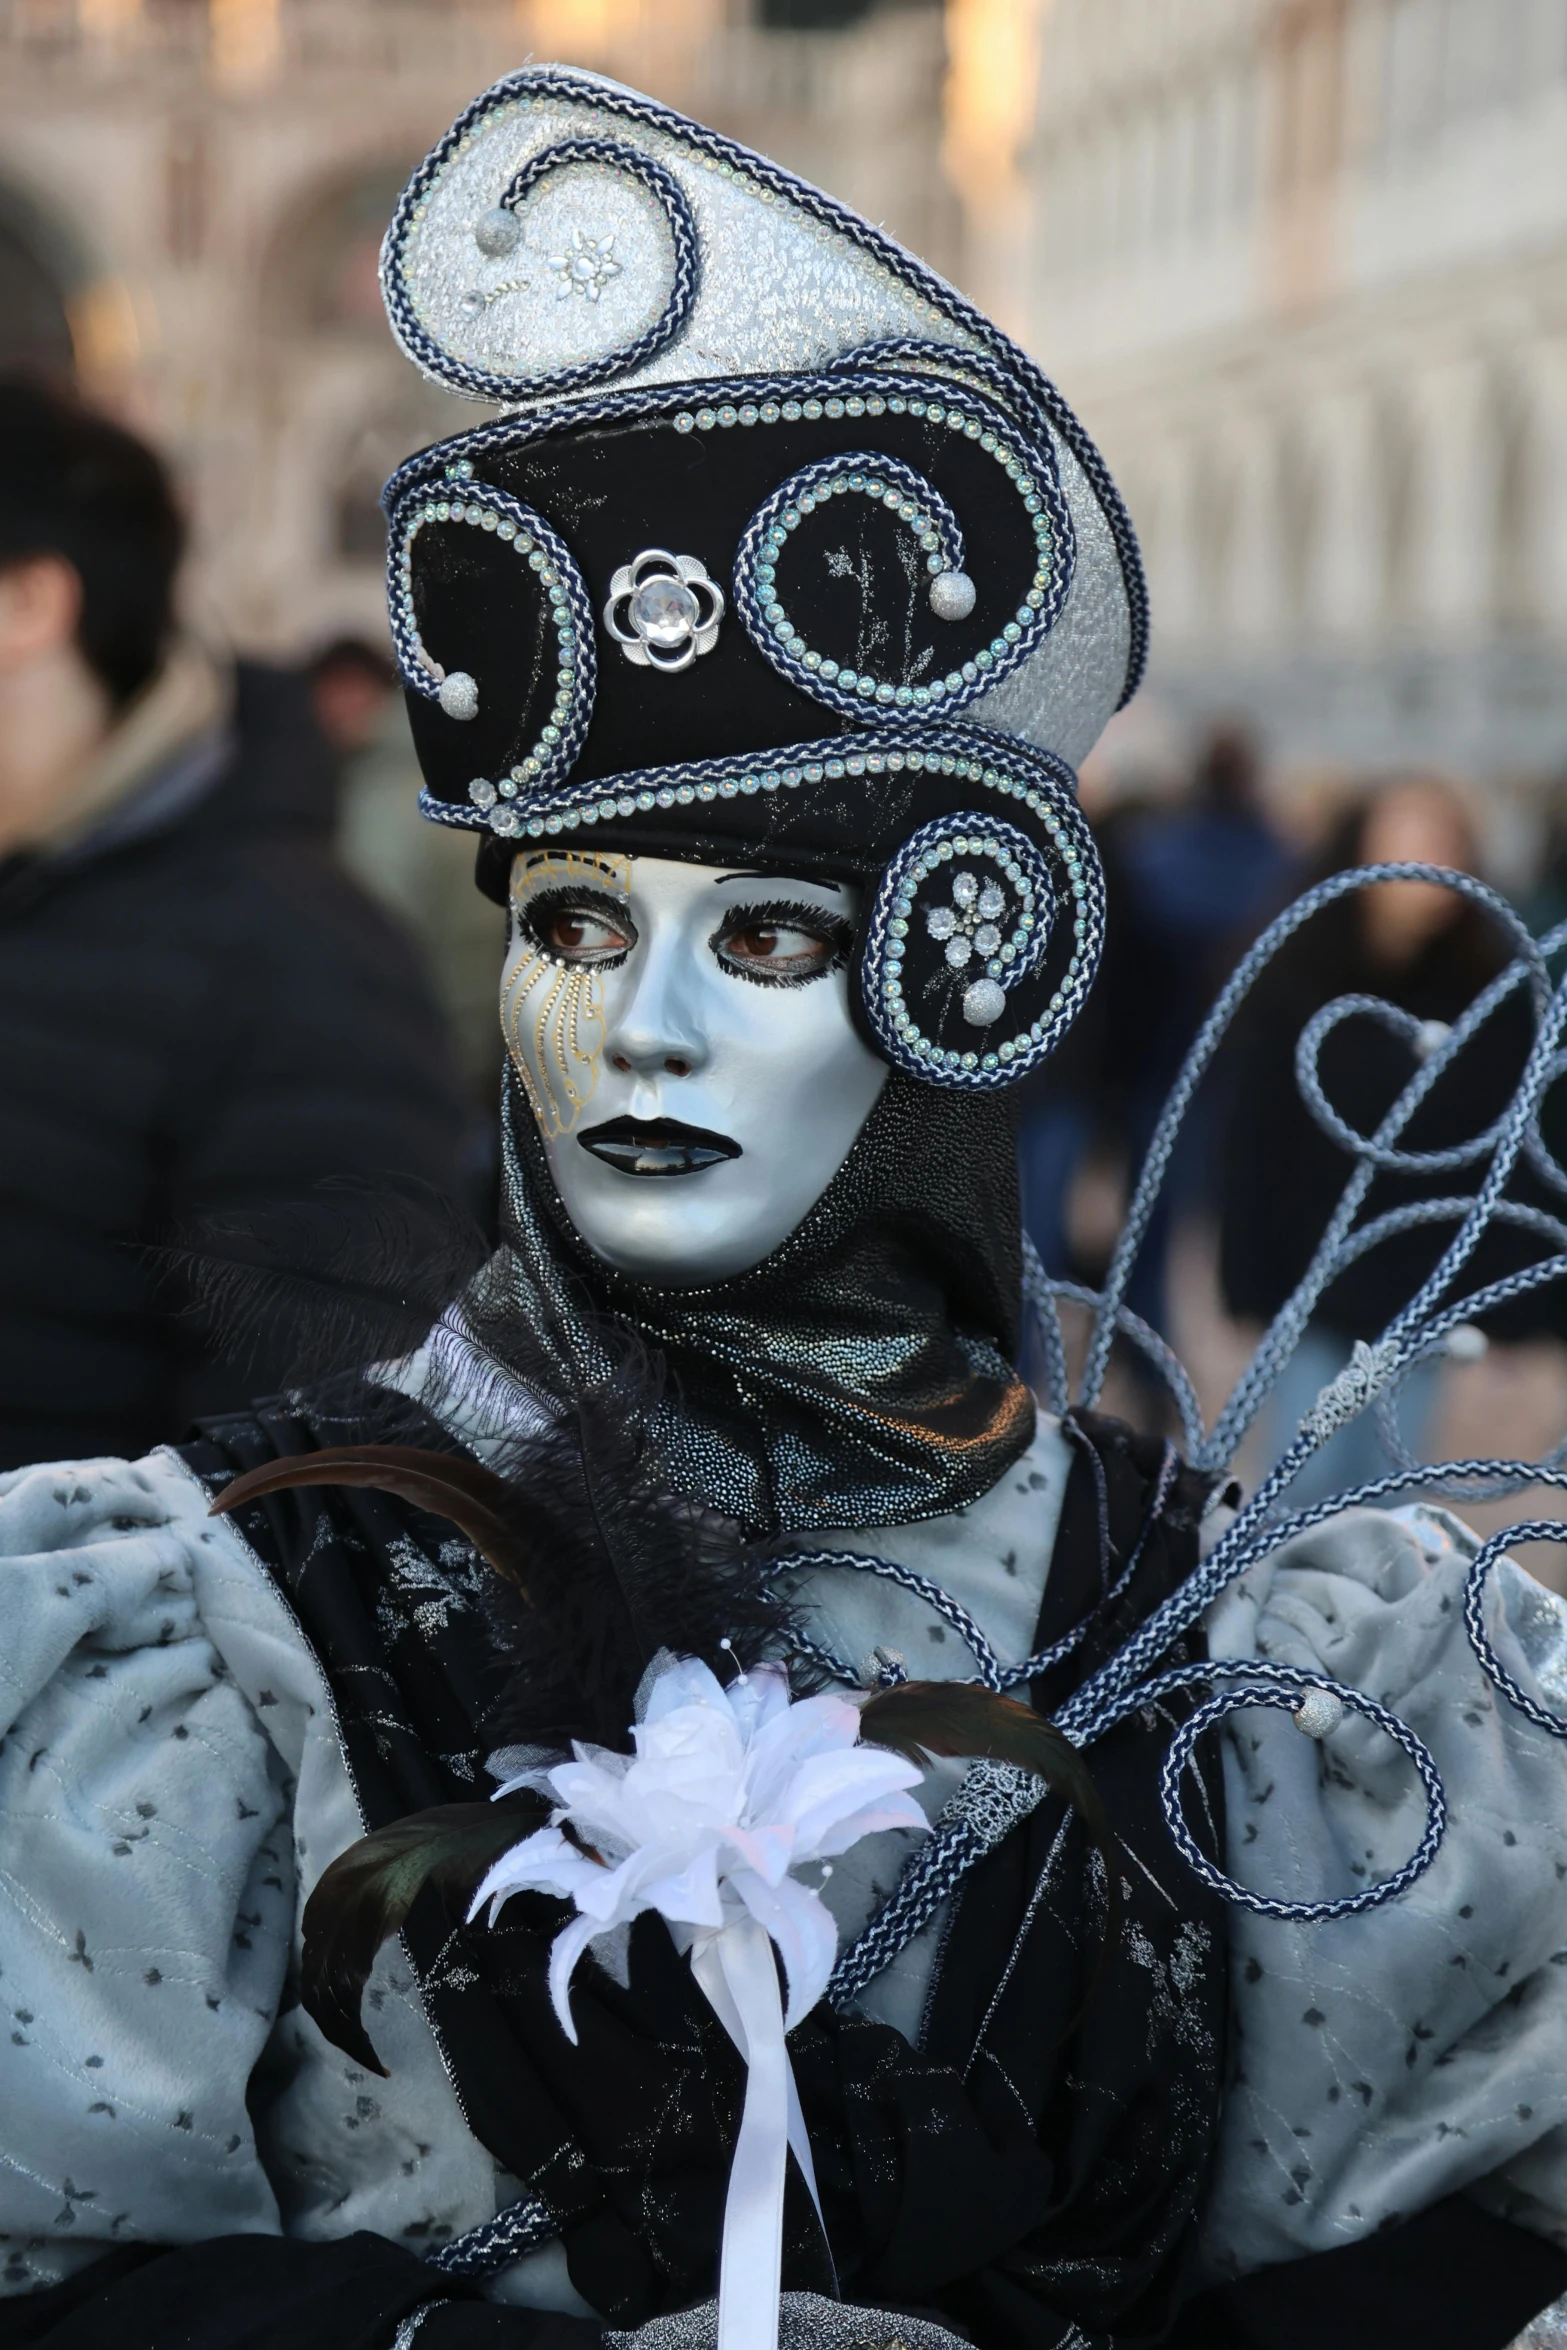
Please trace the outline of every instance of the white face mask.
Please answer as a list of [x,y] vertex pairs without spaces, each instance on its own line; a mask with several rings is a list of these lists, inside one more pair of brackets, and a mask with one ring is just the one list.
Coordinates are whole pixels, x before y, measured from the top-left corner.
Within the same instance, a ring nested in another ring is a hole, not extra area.
[[558,1193],[582,1240],[606,1263],[650,1283],[686,1288],[725,1279],[761,1263],[797,1227],[842,1164],[883,1086],[888,1068],[859,1037],[850,1017],[845,961],[859,901],[855,887],[602,852],[552,849],[518,855],[512,870],[512,930],[501,990],[502,1030],[535,1112]]

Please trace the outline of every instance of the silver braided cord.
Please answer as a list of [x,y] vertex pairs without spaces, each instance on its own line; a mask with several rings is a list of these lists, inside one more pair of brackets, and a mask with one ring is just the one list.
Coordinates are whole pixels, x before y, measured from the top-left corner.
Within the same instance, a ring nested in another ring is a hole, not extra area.
[[[1336,875],[1307,893],[1265,930],[1222,992],[1182,1067],[1153,1139],[1102,1291],[1051,1278],[1025,1240],[1023,1294],[1038,1331],[1050,1408],[1064,1413],[1069,1393],[1060,1301],[1085,1305],[1095,1317],[1079,1400],[1097,1398],[1117,1333],[1137,1345],[1171,1389],[1193,1466],[1222,1475],[1333,1279],[1386,1240],[1421,1227],[1454,1226],[1434,1270],[1374,1344],[1360,1344],[1203,1563],[1054,1714],[1055,1727],[1083,1749],[1179,1689],[1212,1689],[1174,1734],[1161,1773],[1160,1796],[1174,1842],[1200,1881],[1227,1900],[1272,1918],[1319,1924],[1397,1899],[1432,1864],[1447,1825],[1447,1801],[1430,1751],[1386,1705],[1329,1677],[1256,1659],[1160,1666],[1171,1647],[1242,1573],[1343,1510],[1412,1496],[1486,1499],[1538,1485],[1567,1491],[1567,1436],[1539,1461],[1484,1457],[1417,1465],[1399,1439],[1390,1404],[1402,1377],[1478,1316],[1567,1277],[1567,1217],[1507,1196],[1507,1184],[1521,1163],[1566,1197],[1567,1177],[1543,1141],[1538,1118],[1548,1088],[1566,1071],[1567,981],[1553,990],[1548,961],[1567,944],[1567,925],[1536,942],[1502,899],[1473,877],[1423,865],[1387,865]],[[1296,1080],[1311,1115],[1356,1162],[1322,1241],[1208,1435],[1191,1380],[1166,1343],[1124,1307],[1124,1292],[1187,1109],[1242,1001],[1279,948],[1314,914],[1348,892],[1402,879],[1436,882],[1484,907],[1505,931],[1515,958],[1445,1034],[1434,1038],[1400,1009],[1368,995],[1339,997],[1307,1021],[1296,1052]],[[1180,1781],[1200,1738],[1233,1714],[1260,1708],[1289,1711],[1306,1734],[1323,1735],[1347,1711],[1371,1720],[1407,1754],[1426,1796],[1426,1826],[1412,1856],[1380,1882],[1332,1899],[1292,1901],[1256,1893],[1226,1876],[1200,1851],[1180,1811]],[[1045,1798],[1041,1782],[1000,1787],[996,1765],[967,1780],[879,1913],[839,1962],[829,1995],[849,2000],[908,1944],[978,1858]],[[1521,986],[1530,991],[1536,1036],[1511,1104],[1483,1133],[1441,1150],[1405,1151],[1398,1140],[1443,1073]],[[1369,1017],[1409,1042],[1418,1066],[1374,1134],[1359,1135],[1329,1103],[1317,1071],[1323,1040],[1348,1018]],[[1480,1548],[1465,1580],[1465,1632],[1482,1670],[1513,1706],[1550,1735],[1567,1740],[1567,1718],[1543,1707],[1505,1671],[1484,1623],[1484,1586],[1498,1562],[1521,1541],[1567,1542],[1567,1521],[1533,1520],[1501,1530]],[[1375,1412],[1392,1456],[1389,1474],[1294,1511],[1283,1498],[1298,1469],[1341,1427],[1366,1410]],[[1462,1296],[1451,1293],[1483,1236],[1495,1224],[1534,1235],[1552,1253]],[[1416,1200],[1356,1224],[1375,1174],[1437,1175],[1485,1165],[1477,1190]],[[1323,1729],[1312,1728],[1311,1702],[1326,1706]]]
[[447,2276],[468,2278],[495,2274],[559,2233],[558,2223],[547,2207],[531,2196],[523,2196],[492,2218],[449,2239],[426,2257],[426,2265]]
[[439,2309],[454,2306],[448,2299],[433,2299],[420,2304],[401,2321],[393,2341],[392,2350],[411,2350],[426,2318]]
[[[1528,966],[1541,1015],[1551,990],[1543,952],[1503,898],[1472,876],[1423,864],[1388,864],[1335,874],[1305,893],[1266,927],[1227,982],[1192,1046],[1173,1087],[1152,1140],[1105,1283],[1080,1389],[1080,1401],[1092,1405],[1102,1388],[1119,1309],[1186,1112],[1245,996],[1284,943],[1314,915],[1341,896],[1389,879],[1424,880],[1448,887],[1489,910],[1511,939],[1519,960]],[[1505,973],[1454,1030],[1446,1046],[1427,1061],[1384,1123],[1397,1133],[1468,1033],[1481,1004],[1491,1009],[1505,983],[1517,984]],[[1369,1173],[1357,1168],[1355,1179],[1369,1185]],[[1193,1465],[1224,1466],[1212,1460]]]

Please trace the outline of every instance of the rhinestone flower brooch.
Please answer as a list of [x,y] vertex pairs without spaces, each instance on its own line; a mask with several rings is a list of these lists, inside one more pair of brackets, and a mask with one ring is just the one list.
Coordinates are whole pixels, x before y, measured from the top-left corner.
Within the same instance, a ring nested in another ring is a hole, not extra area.
[[725,597],[698,558],[650,548],[614,572],[602,617],[609,633],[618,641],[628,662],[672,673],[680,671],[714,649],[726,608]]

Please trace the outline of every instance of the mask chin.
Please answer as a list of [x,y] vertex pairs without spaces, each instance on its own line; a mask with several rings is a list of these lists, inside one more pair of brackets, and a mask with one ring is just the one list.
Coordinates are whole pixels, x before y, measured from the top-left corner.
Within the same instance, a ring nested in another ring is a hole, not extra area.
[[742,1154],[687,1173],[625,1173],[594,1159],[575,1136],[556,1136],[545,1141],[545,1153],[558,1198],[580,1241],[599,1261],[643,1286],[691,1289],[723,1282],[750,1271],[774,1254],[801,1224],[843,1166],[887,1072],[879,1064],[870,1097],[861,1109],[852,1095],[841,1103],[839,1116],[826,1116],[787,1148],[780,1132],[771,1148],[756,1143]]

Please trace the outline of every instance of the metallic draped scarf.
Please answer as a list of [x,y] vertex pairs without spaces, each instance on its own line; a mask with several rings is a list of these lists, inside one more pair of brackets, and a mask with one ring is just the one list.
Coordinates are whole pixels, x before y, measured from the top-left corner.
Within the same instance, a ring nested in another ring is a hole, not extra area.
[[503,1118],[503,1242],[463,1302],[463,1318],[478,1345],[556,1407],[618,1374],[617,1330],[631,1333],[663,1361],[664,1379],[650,1405],[650,1447],[671,1487],[761,1537],[912,1522],[962,1509],[990,1488],[1032,1440],[1035,1404],[1015,1369],[1020,1289],[1020,1232],[1012,1106],[1002,1094],[960,1094],[922,1086],[893,1071],[847,1158],[812,1211],[780,1248],[754,1270],[702,1289],[655,1289],[616,1273],[587,1251],[561,1206],[529,1106],[509,1071]]

